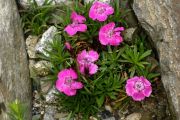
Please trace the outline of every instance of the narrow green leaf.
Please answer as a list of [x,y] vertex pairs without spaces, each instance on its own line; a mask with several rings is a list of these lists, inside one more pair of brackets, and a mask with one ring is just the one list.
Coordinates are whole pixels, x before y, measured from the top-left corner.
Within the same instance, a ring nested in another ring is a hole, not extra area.
[[145,52],[139,57],[139,61],[143,59],[151,54],[152,50],[149,50]]

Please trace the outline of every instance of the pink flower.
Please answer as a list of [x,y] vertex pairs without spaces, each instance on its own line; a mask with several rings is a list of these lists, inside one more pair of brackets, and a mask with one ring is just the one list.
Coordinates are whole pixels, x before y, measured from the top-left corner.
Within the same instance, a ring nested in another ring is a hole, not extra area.
[[69,50],[69,51],[72,50],[72,47],[69,42],[65,42],[65,48]]
[[101,2],[95,1],[97,2],[94,2],[90,9],[89,13],[89,17],[94,20],[98,19],[96,20],[100,21],[105,21],[108,17],[110,15],[114,13],[114,10],[109,4]]
[[127,95],[132,97],[134,99],[132,100],[139,101],[143,100],[146,98],[144,97],[149,97],[151,95],[152,91],[151,83],[146,79],[145,78],[141,76],[139,77],[136,76],[132,78],[127,80],[126,87],[125,85]]
[[102,45],[111,45],[116,46],[120,44],[123,40],[122,36],[120,34],[122,30],[123,32],[124,28],[122,27],[116,27],[115,29],[115,24],[116,23],[113,22],[109,23],[101,27],[99,33],[99,40]]
[[95,64],[93,63],[98,60],[99,56],[99,55],[96,51],[92,50],[88,51],[88,52],[85,50],[82,51],[82,52],[78,54],[77,58],[78,66],[79,64],[79,69],[82,74],[85,74],[87,72],[91,75],[96,73],[98,69],[98,66]]
[[77,88],[78,89],[79,89],[83,88],[83,84],[81,82],[77,82],[76,80],[78,76],[77,75],[76,73],[73,69],[69,68],[71,69],[67,69],[61,70],[58,74],[58,80],[56,82],[56,88],[61,92],[67,95],[68,96],[72,96],[76,95]]
[[69,24],[65,29],[66,32],[71,36],[75,35],[78,31],[80,32],[84,32],[88,29],[87,28],[86,24],[83,23],[87,20],[86,19],[84,16],[79,15],[75,12],[72,12],[71,16],[72,24]]

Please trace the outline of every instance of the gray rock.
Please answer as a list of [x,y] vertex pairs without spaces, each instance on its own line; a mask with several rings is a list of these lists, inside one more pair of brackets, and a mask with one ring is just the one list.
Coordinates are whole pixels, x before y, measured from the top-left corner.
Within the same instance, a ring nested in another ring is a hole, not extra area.
[[48,106],[45,108],[45,112],[43,120],[55,120],[54,116],[56,112],[56,108],[53,106]]
[[[49,74],[50,70],[49,70],[51,66],[51,63],[47,61],[41,60],[43,61],[38,61],[38,62],[34,64],[32,69],[33,69],[34,72],[35,70],[36,75],[43,76],[47,76]],[[32,64],[33,64],[33,63],[32,62]]]
[[23,113],[23,119],[27,120],[31,120],[32,118],[31,109],[32,92],[31,88],[32,86],[31,81],[29,75],[28,62],[27,55],[25,47],[25,42],[21,24],[21,22],[18,9],[17,10],[17,5],[15,0],[0,0],[0,53],[0,120],[10,120],[10,117],[8,116],[9,108],[9,104],[13,102],[17,99],[21,104],[26,106],[26,112]]
[[125,29],[124,33],[123,31],[124,39],[126,41],[132,41],[133,37],[134,34],[137,28],[127,28],[129,29]]
[[36,115],[32,116],[32,120],[40,120],[40,116],[41,117],[39,113],[38,115]]
[[48,105],[55,102],[55,101],[56,96],[53,94],[58,92],[56,90],[54,86],[48,93],[45,97],[46,103],[49,104],[45,107],[45,111],[44,118],[43,120],[55,120],[55,115],[57,111],[55,106]]
[[54,86],[48,93],[45,98],[47,103],[51,103],[55,101],[56,97],[54,94],[58,92]]
[[41,78],[40,82],[41,90],[43,94],[47,94],[47,92],[51,89],[52,85],[52,81],[46,81],[44,80],[48,78],[46,76],[45,78]]
[[38,37],[36,36],[30,36],[32,35],[28,36],[28,38],[26,40],[26,47],[29,58],[38,58],[36,56],[35,49],[36,43],[37,45]]
[[161,78],[169,100],[170,106],[172,113],[176,118],[178,120],[180,119],[180,63],[179,65],[180,57],[180,34],[179,36],[180,30],[180,16],[179,12],[180,8],[180,1],[176,0],[134,0],[133,6],[132,6],[137,17],[139,21],[142,26],[147,32],[152,39],[153,42],[158,52],[160,62],[161,70]]
[[51,47],[46,43],[52,42],[55,35],[57,31],[57,28],[53,26],[51,26],[48,30],[43,33],[42,37],[38,43],[37,44],[35,48],[37,53],[38,52],[44,54],[46,56],[47,56],[49,55],[45,52],[45,48],[47,50],[51,50]]
[[142,116],[141,113],[133,113],[129,115],[128,115],[125,120],[140,120]]

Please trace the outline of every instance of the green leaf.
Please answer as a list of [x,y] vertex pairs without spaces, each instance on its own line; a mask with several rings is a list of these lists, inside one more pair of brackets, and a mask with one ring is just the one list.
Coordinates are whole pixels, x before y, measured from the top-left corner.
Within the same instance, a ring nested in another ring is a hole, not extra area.
[[139,60],[141,60],[150,55],[152,51],[153,50],[149,50],[145,52],[139,57]]
[[148,74],[147,78],[150,80],[156,77],[160,76],[160,73],[151,73],[149,74]]
[[105,99],[105,96],[101,95],[103,96],[97,97],[96,96],[96,101],[98,105],[99,109],[103,104]]

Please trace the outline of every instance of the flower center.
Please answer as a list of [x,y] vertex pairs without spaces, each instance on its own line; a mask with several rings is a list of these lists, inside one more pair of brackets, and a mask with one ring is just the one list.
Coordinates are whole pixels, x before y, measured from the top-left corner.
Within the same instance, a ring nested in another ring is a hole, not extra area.
[[134,86],[136,90],[141,91],[145,88],[143,82],[139,81],[138,80],[135,84],[135,86]]
[[71,86],[73,81],[72,77],[69,76],[65,78],[65,84],[69,86]]
[[99,14],[103,14],[104,13],[106,9],[104,7],[100,6],[98,6],[96,10],[97,13]]
[[72,28],[73,26],[73,28],[78,26],[78,21],[73,21],[71,25]]
[[90,57],[86,57],[83,59],[83,63],[86,64],[92,63],[91,58]]
[[112,37],[114,33],[114,31],[113,30],[109,30],[107,33],[107,37],[109,38],[113,38]]
[[91,58],[88,56],[86,56],[85,58],[84,56],[83,63],[85,70],[84,69],[86,75],[87,74],[89,73],[89,69],[90,65],[92,62]]

